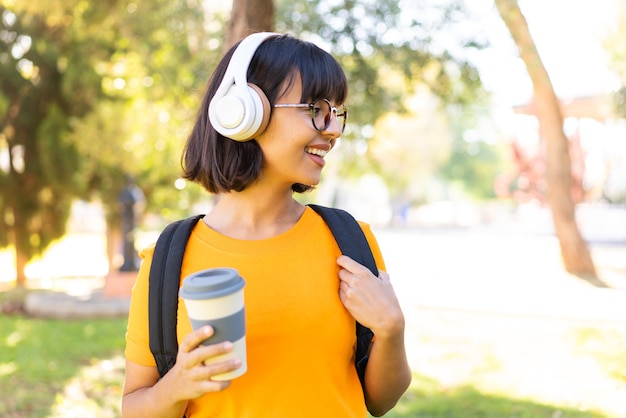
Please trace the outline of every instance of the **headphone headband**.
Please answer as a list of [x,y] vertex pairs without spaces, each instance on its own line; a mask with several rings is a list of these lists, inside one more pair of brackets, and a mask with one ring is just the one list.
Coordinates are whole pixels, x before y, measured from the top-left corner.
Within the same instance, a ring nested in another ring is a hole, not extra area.
[[240,42],[232,56],[221,83],[209,105],[209,120],[216,131],[228,138],[239,141],[247,141],[262,132],[266,127],[269,120],[270,107],[269,102],[260,88],[247,82],[247,73],[249,65],[257,49],[266,39],[280,35],[279,33],[269,32],[259,32],[248,36]]

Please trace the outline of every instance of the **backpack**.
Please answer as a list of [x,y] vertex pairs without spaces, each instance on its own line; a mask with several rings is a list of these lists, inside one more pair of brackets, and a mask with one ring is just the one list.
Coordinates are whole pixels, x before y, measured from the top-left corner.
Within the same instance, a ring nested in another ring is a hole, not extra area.
[[[197,215],[171,223],[163,230],[156,243],[149,278],[149,335],[150,349],[155,359],[160,376],[162,377],[174,366],[178,350],[178,343],[176,330],[177,322],[178,297],[181,267],[186,245],[193,228],[204,215]],[[379,275],[370,247],[362,230],[354,217],[344,210],[316,205],[308,205],[322,217],[329,227],[342,253],[369,268],[375,276]],[[356,327],[357,343],[355,357],[355,366],[362,386],[369,353],[369,347],[374,335],[371,330],[357,322]]]

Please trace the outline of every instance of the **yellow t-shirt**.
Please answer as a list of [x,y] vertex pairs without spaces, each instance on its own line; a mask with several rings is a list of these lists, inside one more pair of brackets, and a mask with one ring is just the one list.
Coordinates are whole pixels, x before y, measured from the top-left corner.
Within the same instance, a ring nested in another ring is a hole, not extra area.
[[[361,387],[354,365],[355,321],[341,303],[338,293],[339,283],[336,260],[340,252],[330,231],[323,220],[308,206],[301,219],[288,231],[276,237],[254,241],[238,240],[221,235],[201,222],[195,227],[188,242],[183,263],[181,279],[192,273],[206,268],[229,267],[237,269],[246,282],[244,289],[248,370],[244,375],[233,380],[231,386],[222,392],[207,394],[188,403],[186,417],[252,417],[366,417],[366,410]],[[148,275],[153,252],[153,247],[141,252],[143,262],[133,291],[127,333],[126,357],[137,364],[155,366],[154,359],[149,349],[148,310]],[[183,301],[179,299],[178,326],[177,331],[179,342],[192,330]],[[380,270],[385,269],[380,250],[368,225],[361,224]]]

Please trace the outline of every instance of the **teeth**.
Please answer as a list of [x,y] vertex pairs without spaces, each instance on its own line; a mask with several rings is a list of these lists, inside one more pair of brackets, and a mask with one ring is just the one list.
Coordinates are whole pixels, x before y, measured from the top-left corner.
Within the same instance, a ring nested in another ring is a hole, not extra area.
[[310,153],[318,156],[323,157],[327,154],[327,151],[315,148],[307,148],[304,150],[308,153]]

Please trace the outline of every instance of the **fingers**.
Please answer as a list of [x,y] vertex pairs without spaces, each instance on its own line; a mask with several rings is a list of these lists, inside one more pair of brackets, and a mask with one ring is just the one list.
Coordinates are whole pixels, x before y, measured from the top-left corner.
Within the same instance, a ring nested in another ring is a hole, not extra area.
[[[179,356],[183,366],[187,368],[192,368],[206,363],[211,359],[229,353],[233,350],[233,344],[229,341],[213,344],[202,345],[201,343],[214,334],[214,330],[210,326],[206,326],[193,331],[182,341],[179,350]],[[234,368],[239,367],[239,363]]]
[[204,362],[199,368],[199,374],[198,379],[206,381],[210,381],[218,383],[230,382],[230,380],[224,380],[216,377],[225,373],[231,372],[241,367],[241,361],[237,359],[228,359],[221,361],[216,361]]
[[200,394],[210,392],[220,391],[225,389],[231,384],[231,380],[220,380],[215,378],[215,376],[235,370],[241,366],[241,362],[238,360],[228,360],[224,361],[211,363],[204,363],[196,368],[193,377],[194,381],[198,382],[198,391]]
[[180,345],[176,363],[174,367],[175,371],[171,378],[176,379],[175,387],[183,392],[182,399],[192,399],[209,392],[222,391],[230,385],[230,380],[213,380],[218,375],[233,371],[241,367],[241,360],[227,355],[233,351],[233,344],[227,341],[215,344],[202,345],[201,343],[214,334],[213,328],[208,326],[193,331],[184,338]]
[[339,266],[349,271],[354,273],[366,271],[370,271],[366,267],[357,262],[348,256],[344,255],[338,256],[337,262]]
[[[372,273],[367,267],[361,264],[349,257],[342,254],[337,260],[338,265],[341,267],[339,274],[341,280],[349,282],[352,280],[356,280],[360,278],[372,277],[376,277]],[[379,270],[379,278],[384,279],[389,283],[389,275],[385,272]]]
[[379,277],[374,276],[369,269],[349,257],[342,255],[336,260],[340,267],[339,276],[340,280],[339,287],[339,297],[343,304],[353,317],[362,324],[371,328],[374,332],[391,333],[401,325],[403,321],[401,310],[388,273],[384,271],[379,271]]
[[366,267],[357,262],[351,258],[342,254],[337,260],[338,265],[340,266],[339,277],[342,281],[348,282],[350,284],[353,280],[364,279],[370,277],[374,277],[371,271]]
[[179,350],[180,352],[189,353],[201,344],[205,340],[210,337],[214,334],[213,328],[209,326],[205,326],[193,331],[188,335],[184,339],[180,345]]

